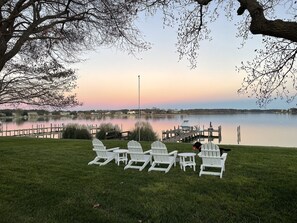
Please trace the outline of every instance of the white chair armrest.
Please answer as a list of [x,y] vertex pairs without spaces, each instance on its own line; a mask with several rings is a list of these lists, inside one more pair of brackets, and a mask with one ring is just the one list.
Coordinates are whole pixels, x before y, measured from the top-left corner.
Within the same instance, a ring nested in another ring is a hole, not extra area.
[[227,157],[227,153],[223,153],[221,156],[221,158],[226,159]]
[[142,152],[128,152],[128,154],[142,155],[145,153]]
[[115,148],[105,149],[108,151],[112,151],[117,150],[121,147],[113,147]]
[[170,151],[169,155],[175,155],[176,156],[178,152],[179,151],[175,150],[171,152]]
[[202,155],[202,153],[200,151],[197,155],[199,156],[197,157],[201,157]]
[[149,153],[153,156],[155,155],[158,156],[167,156],[167,158],[169,154],[159,153]]
[[147,150],[149,151],[145,151],[144,154],[151,153],[151,150]]
[[225,162],[227,157],[227,153],[223,153],[221,156],[221,158],[223,161],[224,162]]

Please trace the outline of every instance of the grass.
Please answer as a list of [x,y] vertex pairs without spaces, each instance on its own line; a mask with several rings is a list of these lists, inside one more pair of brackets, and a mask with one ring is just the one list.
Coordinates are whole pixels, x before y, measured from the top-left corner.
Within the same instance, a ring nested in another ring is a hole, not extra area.
[[[95,157],[90,140],[61,140],[0,137],[0,218],[2,223],[10,222],[40,222],[47,223],[80,222],[84,223],[93,222],[204,222],[297,222],[297,149],[292,148],[236,146],[225,145],[224,148],[231,148],[226,163],[226,170],[222,179],[214,176],[198,176],[199,166],[197,166],[198,172],[188,168],[185,173],[178,166],[173,168],[166,174],[157,171],[148,173],[146,168],[141,172],[132,169],[123,170],[124,164],[118,166],[113,162],[101,167],[86,164]],[[180,152],[191,151],[191,144],[173,144],[166,144],[170,151],[176,149]],[[128,141],[103,141],[107,147],[119,146],[125,148]],[[142,142],[144,149],[149,149],[150,142]],[[198,165],[202,162],[197,158]]]

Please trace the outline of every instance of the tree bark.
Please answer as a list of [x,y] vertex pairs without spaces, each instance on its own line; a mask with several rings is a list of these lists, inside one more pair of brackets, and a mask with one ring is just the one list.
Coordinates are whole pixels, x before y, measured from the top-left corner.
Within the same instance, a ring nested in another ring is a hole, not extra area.
[[207,5],[213,0],[195,0],[201,5]]
[[[279,20],[269,20],[265,18],[264,12],[263,8],[257,0],[236,0],[241,4],[237,11],[238,15],[241,15],[247,10],[251,17],[250,30],[252,34],[260,34],[279,38],[283,38],[297,43],[297,22],[291,22],[278,19]],[[201,5],[207,5],[213,0],[196,0],[197,3]]]
[[282,38],[295,42],[297,42],[297,24],[296,22],[292,22],[280,20],[269,20],[265,18],[263,7],[261,6],[257,0],[239,0],[237,1],[241,4],[237,12],[238,14],[239,15],[243,14],[246,9],[248,11],[250,15],[252,20],[251,19],[250,31],[254,34],[261,34],[275,37]]

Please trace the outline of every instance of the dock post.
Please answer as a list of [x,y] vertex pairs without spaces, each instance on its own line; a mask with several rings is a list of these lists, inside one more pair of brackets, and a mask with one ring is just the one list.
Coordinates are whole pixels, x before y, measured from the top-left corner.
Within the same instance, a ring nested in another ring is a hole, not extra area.
[[241,141],[241,137],[240,126],[238,126],[237,129],[237,143],[239,144]]
[[222,139],[221,130],[221,126],[218,126],[218,139],[219,143],[220,143]]

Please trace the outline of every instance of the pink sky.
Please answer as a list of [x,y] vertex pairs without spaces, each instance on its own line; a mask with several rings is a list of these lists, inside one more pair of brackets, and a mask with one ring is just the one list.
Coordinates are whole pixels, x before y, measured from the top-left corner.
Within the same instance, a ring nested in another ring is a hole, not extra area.
[[[237,93],[245,74],[236,72],[235,67],[242,62],[253,58],[255,48],[261,46],[261,37],[255,37],[249,41],[244,48],[239,49],[242,40],[235,37],[237,31],[233,24],[237,21],[229,22],[223,18],[213,25],[213,41],[203,41],[201,45],[196,69],[190,69],[188,60],[179,61],[175,46],[176,40],[176,34],[174,30],[168,28],[164,30],[161,21],[157,17],[151,20],[148,19],[139,23],[147,40],[152,43],[152,49],[133,56],[112,48],[100,48],[95,52],[88,53],[86,61],[76,66],[79,76],[77,93],[79,100],[85,104],[81,109],[109,109],[136,108],[138,104],[138,75],[141,76],[140,87],[141,107],[146,108],[156,107],[165,108],[171,108],[182,107],[187,108],[200,107],[207,108],[208,104],[212,107],[221,107],[228,106],[227,102],[233,102],[229,106],[247,108],[258,108],[254,101],[247,100],[247,96],[239,96]],[[279,105],[273,103],[266,108],[286,106],[285,102]],[[293,104],[286,107],[294,107]]]

